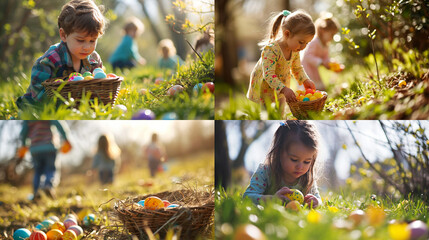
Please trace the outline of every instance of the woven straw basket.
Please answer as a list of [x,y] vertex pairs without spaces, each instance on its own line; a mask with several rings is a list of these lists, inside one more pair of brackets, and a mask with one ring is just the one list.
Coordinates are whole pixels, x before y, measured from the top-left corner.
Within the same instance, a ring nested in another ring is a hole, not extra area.
[[[171,192],[169,191],[138,197],[116,202],[114,207],[117,215],[129,232],[138,236],[146,236],[145,228],[149,228],[155,234],[159,233],[163,237],[169,228],[176,227],[181,227],[180,239],[191,239],[196,237],[200,234],[202,234],[213,224],[214,210],[214,197],[213,192],[197,192],[190,190],[179,190]],[[168,201],[173,204],[179,204],[181,207],[173,208],[165,208],[157,210],[148,210],[137,204],[138,201],[145,199],[150,196],[155,196]]]
[[322,91],[323,97],[312,101],[308,101],[304,102],[302,101],[292,102],[288,102],[289,107],[292,113],[296,118],[301,119],[308,119],[309,117],[308,112],[318,112],[322,111],[327,98],[327,93]]
[[64,83],[62,82],[55,82],[58,78],[49,79],[42,83],[46,90],[47,95],[50,97],[54,97],[55,95],[54,91],[57,91],[63,98],[67,99],[72,98],[79,103],[79,100],[89,92],[91,93],[90,99],[98,98],[99,102],[106,104],[110,103],[113,105],[119,92],[121,83],[122,83],[123,79],[121,76],[116,78],[94,79],[90,80],[68,81],[58,92],[58,88]]

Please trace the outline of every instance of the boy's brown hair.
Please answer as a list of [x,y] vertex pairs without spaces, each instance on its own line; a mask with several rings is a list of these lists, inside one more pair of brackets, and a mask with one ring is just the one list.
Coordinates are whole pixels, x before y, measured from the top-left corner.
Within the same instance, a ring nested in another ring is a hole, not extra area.
[[130,31],[135,31],[139,34],[144,32],[144,25],[139,19],[135,17],[131,17],[124,26],[124,30],[126,34],[129,34]]
[[63,6],[60,14],[58,18],[58,24],[59,28],[63,28],[66,34],[67,35],[77,31],[88,33],[90,35],[103,35],[104,33],[105,26],[107,23],[107,19],[105,19],[102,13],[104,10],[104,6],[98,6],[91,0],[72,0]]

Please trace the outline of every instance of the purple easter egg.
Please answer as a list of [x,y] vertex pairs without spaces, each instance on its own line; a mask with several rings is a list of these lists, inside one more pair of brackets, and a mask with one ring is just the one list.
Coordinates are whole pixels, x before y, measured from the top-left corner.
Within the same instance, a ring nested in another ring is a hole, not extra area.
[[151,110],[147,109],[144,109],[139,111],[132,116],[132,120],[153,120],[155,119],[155,115]]
[[418,239],[422,239],[420,238],[427,239],[423,237],[428,237],[428,228],[425,223],[419,220],[417,220],[412,222],[406,227],[410,230],[411,234],[411,238],[409,238],[413,240]]

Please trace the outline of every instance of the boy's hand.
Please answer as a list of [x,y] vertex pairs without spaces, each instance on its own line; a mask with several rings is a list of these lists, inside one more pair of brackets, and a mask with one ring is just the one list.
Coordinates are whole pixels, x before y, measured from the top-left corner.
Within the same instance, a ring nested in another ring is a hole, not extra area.
[[16,154],[18,158],[21,158],[19,159],[23,158],[28,150],[28,147],[24,146],[22,147],[21,147],[18,149]]
[[138,64],[145,65],[146,63],[146,59],[142,58],[138,61],[140,63]]
[[288,88],[289,87],[284,87],[281,91],[285,97],[287,102],[295,102],[297,101],[296,96],[292,89]]
[[315,85],[313,81],[309,79],[308,79],[304,81],[303,84],[305,88],[306,89],[310,89],[308,88],[315,90],[316,90],[316,89]]
[[317,208],[319,204],[319,202],[317,198],[313,195],[311,194],[307,194],[304,198],[304,203],[307,204],[310,208],[312,205],[312,208]]
[[292,193],[292,191],[287,187],[283,187],[275,193],[275,196],[279,198],[283,201],[289,201],[289,200],[285,195],[285,194]]

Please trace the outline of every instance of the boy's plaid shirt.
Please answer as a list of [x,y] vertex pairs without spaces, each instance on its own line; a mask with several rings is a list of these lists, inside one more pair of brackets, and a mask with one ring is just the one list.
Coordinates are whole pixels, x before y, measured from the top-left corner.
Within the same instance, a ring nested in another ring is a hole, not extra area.
[[[72,59],[65,42],[61,41],[61,42],[51,46],[45,54],[36,60],[35,64],[33,66],[31,74],[31,82],[25,94],[21,98],[27,99],[31,102],[37,102],[41,101],[45,94],[45,89],[41,83],[51,78],[67,78],[70,74],[74,72]],[[102,61],[96,50],[87,57],[88,58],[82,60],[81,73],[88,71],[92,72],[97,67],[102,67]]]

